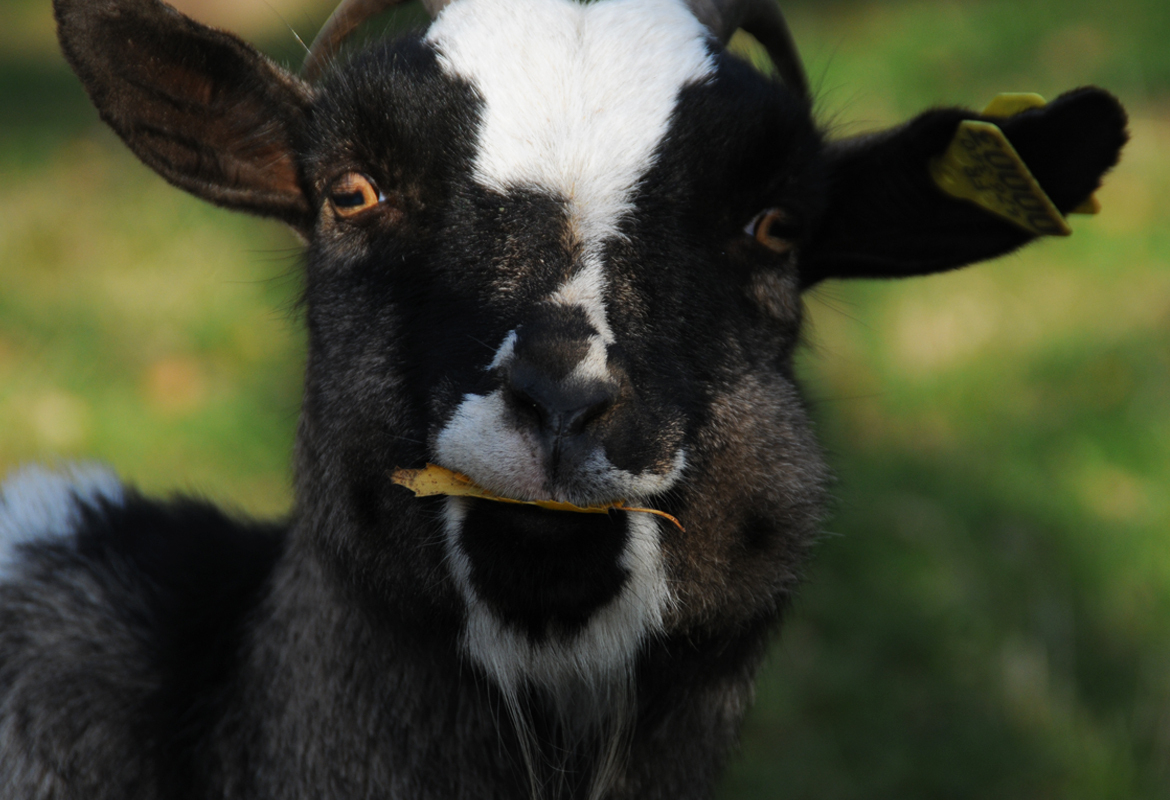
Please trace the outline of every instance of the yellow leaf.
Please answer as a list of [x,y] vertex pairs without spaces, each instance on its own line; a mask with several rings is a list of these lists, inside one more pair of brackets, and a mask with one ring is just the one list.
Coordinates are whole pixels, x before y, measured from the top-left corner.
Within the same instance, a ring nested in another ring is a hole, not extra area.
[[429,464],[423,469],[397,469],[391,474],[392,482],[411,490],[418,497],[442,495],[453,496],[464,496],[504,503],[535,506],[549,510],[579,513],[607,513],[612,510],[652,514],[667,519],[685,533],[684,528],[677,518],[660,510],[627,506],[623,501],[591,506],[579,506],[571,503],[549,500],[526,501],[500,496],[476,484],[466,476],[434,464]]

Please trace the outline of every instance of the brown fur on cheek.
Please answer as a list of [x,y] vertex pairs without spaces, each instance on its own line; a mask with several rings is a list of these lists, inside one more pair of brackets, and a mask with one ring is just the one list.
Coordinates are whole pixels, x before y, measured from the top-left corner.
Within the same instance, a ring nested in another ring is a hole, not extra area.
[[773,614],[795,586],[805,557],[820,528],[829,474],[795,387],[779,376],[746,376],[713,404],[711,422],[699,433],[693,462],[699,462],[693,474],[704,476],[689,492],[683,517],[687,533],[667,532],[662,539],[668,575],[676,600],[666,617],[667,630],[697,630],[737,623]]

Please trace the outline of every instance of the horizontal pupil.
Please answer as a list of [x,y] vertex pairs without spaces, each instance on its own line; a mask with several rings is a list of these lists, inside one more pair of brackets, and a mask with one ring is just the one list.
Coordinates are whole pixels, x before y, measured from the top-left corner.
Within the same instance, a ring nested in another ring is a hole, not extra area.
[[775,217],[765,220],[763,235],[769,238],[784,239],[792,238],[797,233],[796,225],[784,218]]
[[335,193],[331,195],[331,200],[336,206],[344,208],[352,208],[361,206],[366,204],[365,196],[363,192],[359,191],[347,192]]

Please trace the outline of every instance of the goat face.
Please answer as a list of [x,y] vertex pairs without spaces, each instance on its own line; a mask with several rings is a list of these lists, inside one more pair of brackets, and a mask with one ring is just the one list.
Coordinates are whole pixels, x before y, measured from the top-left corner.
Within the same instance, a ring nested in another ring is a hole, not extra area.
[[[310,353],[298,451],[298,533],[394,617],[457,642],[505,687],[527,679],[548,685],[628,668],[644,643],[658,635],[700,638],[773,620],[792,584],[819,517],[826,474],[791,374],[804,288],[826,277],[922,274],[1001,254],[1032,238],[1022,229],[938,192],[927,170],[970,111],[930,111],[900,129],[841,143],[824,143],[800,88],[770,80],[729,54],[678,0],[615,0],[581,7],[567,0],[455,0],[424,35],[375,45],[327,72],[315,88],[279,69],[236,38],[193,24],[153,0],[96,3],[56,0],[63,47],[105,118],[141,158],[174,183],[217,203],[285,219],[308,240],[306,300]],[[1107,93],[1083,90],[1000,123],[1058,208],[1066,212],[1088,198],[1124,143],[1124,113]],[[572,514],[455,498],[418,500],[390,482],[391,470],[431,462],[459,471],[502,496],[591,504],[627,500],[673,512],[686,531],[641,514]]]
[[[444,528],[406,544],[416,548],[437,538],[470,614],[466,645],[510,682],[524,675],[557,681],[579,661],[601,671],[627,663],[644,635],[713,607],[725,614],[758,614],[751,597],[776,597],[817,519],[823,471],[791,381],[791,357],[800,318],[797,242],[778,254],[744,231],[761,209],[781,204],[792,223],[814,215],[822,182],[819,138],[802,98],[712,47],[707,32],[684,7],[669,0],[580,6],[559,0],[530,3],[519,18],[513,3],[462,0],[446,10],[425,37],[376,46],[326,78],[307,134],[311,182],[322,199],[312,238],[307,299],[312,351],[306,412],[315,446],[301,469],[318,473],[322,457],[341,481],[328,494],[352,494],[375,558],[400,520],[426,513],[412,529]],[[429,461],[457,470],[504,497],[596,504],[622,500],[663,507],[682,515],[686,533],[639,514],[578,515],[452,498],[421,503],[386,480],[393,467]],[[346,207],[354,181],[374,186],[375,200],[356,214]]]

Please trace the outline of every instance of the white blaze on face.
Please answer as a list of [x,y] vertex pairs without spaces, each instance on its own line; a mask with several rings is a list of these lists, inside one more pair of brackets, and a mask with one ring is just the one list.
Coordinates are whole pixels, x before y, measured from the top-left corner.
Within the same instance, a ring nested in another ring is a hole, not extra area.
[[[618,236],[638,183],[651,167],[669,127],[680,89],[707,80],[714,72],[707,31],[680,0],[607,0],[585,6],[569,0],[457,0],[444,9],[427,34],[446,73],[472,85],[484,100],[473,177],[483,187],[503,194],[516,189],[543,191],[564,201],[581,254],[576,273],[548,298],[551,303],[580,307],[597,332],[569,380],[584,383],[607,380],[607,346],[615,342],[605,309],[606,278],[601,255],[606,241]],[[519,432],[505,432],[500,400],[469,395],[437,442],[437,455],[448,468],[463,470],[494,490],[530,493],[543,482],[541,468],[534,444]],[[499,367],[510,357],[515,338],[510,334],[490,366]]]
[[572,222],[580,240],[590,247],[616,234],[636,184],[652,164],[654,153],[667,131],[680,88],[711,76],[714,68],[706,43],[706,31],[679,0],[611,0],[583,6],[568,0],[458,0],[444,10],[426,37],[438,50],[441,65],[453,76],[471,82],[485,102],[474,176],[485,187],[503,193],[517,187],[545,189],[567,201]]
[[570,225],[583,252],[577,274],[550,298],[553,302],[581,306],[600,335],[581,377],[604,377],[604,345],[614,343],[604,308],[605,276],[600,254],[605,241],[619,235],[619,224],[632,208],[631,199],[639,181],[653,165],[656,151],[668,130],[680,88],[706,80],[714,71],[705,29],[680,0],[610,0],[585,6],[570,0],[459,0],[446,8],[427,34],[446,72],[475,86],[485,102],[473,175],[483,187],[503,194],[517,188],[542,190],[566,202]]
[[[607,283],[602,256],[606,242],[619,236],[639,182],[653,165],[657,151],[667,133],[681,88],[707,80],[714,72],[708,33],[680,0],[607,0],[584,6],[570,0],[456,0],[444,9],[427,34],[446,73],[475,87],[483,101],[473,178],[486,189],[503,194],[514,190],[543,191],[565,203],[569,225],[581,254],[574,274],[547,299],[552,303],[581,308],[596,331],[587,353],[567,380],[594,382],[607,379],[607,346],[615,342],[604,304]],[[468,564],[457,542],[464,504],[452,501],[448,509],[448,541],[452,568],[466,595],[471,614],[464,640],[470,653],[505,684],[537,673],[552,681],[572,670],[604,670],[629,661],[641,639],[660,626],[661,612],[668,599],[654,521],[630,514],[630,537],[621,559],[630,569],[630,582],[575,640],[535,647],[517,638],[477,601],[467,579]],[[546,480],[538,445],[508,422],[501,394],[467,396],[434,442],[436,458],[446,467],[466,472],[490,489],[514,496],[533,496]],[[579,479],[610,501],[667,489],[678,479],[686,460],[681,450],[667,475],[633,475],[616,468],[599,451]],[[514,333],[505,338],[489,368],[506,365],[515,343]]]

